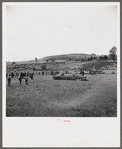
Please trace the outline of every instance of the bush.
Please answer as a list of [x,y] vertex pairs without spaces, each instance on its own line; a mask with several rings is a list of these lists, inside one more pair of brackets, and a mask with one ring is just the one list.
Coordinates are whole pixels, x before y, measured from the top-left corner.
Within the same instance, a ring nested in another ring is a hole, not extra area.
[[46,70],[46,65],[43,65],[41,66],[42,70]]
[[114,70],[111,74],[115,74]]

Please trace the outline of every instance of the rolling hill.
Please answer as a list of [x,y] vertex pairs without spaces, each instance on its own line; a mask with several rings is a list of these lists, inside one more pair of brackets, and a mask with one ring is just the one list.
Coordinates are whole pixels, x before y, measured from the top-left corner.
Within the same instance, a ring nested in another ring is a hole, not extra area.
[[[73,60],[77,60],[86,59],[92,56],[93,58],[98,56],[95,54],[86,54],[80,53],[82,54],[78,53],[73,53],[75,54],[69,54],[55,55],[44,57],[40,59],[37,58],[37,62],[40,63],[44,63],[48,60],[49,61],[57,61],[61,60],[61,61],[65,60],[66,61]],[[27,64],[31,63],[35,63],[35,58],[34,60],[20,61],[15,61],[16,64],[26,64],[29,63]],[[13,62],[8,62],[9,65],[13,64],[11,63]]]

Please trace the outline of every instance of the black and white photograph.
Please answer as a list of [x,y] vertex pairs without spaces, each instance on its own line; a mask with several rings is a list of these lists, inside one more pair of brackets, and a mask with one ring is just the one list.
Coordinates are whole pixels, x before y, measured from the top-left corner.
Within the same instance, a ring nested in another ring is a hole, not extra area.
[[[120,102],[119,89],[119,67],[120,53],[119,12],[119,3],[114,2],[106,3],[102,3],[62,2],[16,3],[18,2],[8,3],[7,2],[2,5],[4,6],[3,13],[4,20],[3,21],[3,60],[4,66],[3,70],[4,80],[4,99],[3,104],[4,116],[7,118],[29,118],[57,118],[56,120],[58,124],[64,122],[70,125],[72,117],[80,119],[86,118],[88,119],[93,118],[97,119],[106,118],[106,119],[113,118],[118,118],[119,114],[119,106]],[[83,139],[81,143],[88,145]]]

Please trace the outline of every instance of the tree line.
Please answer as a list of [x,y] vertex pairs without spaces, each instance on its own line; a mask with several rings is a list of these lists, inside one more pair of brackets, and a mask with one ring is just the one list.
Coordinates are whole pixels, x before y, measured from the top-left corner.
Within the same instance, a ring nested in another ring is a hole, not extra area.
[[[69,61],[75,60],[76,61],[82,61],[80,62],[84,61],[88,61],[86,60],[91,61],[95,59],[106,60],[112,59],[110,60],[117,60],[117,56],[116,51],[117,53],[117,47],[113,46],[109,51],[109,54],[107,55],[101,55],[98,57],[91,57],[93,56],[89,57],[80,58],[74,59],[75,58],[71,59],[73,58],[69,58]],[[44,69],[45,71],[46,67],[45,65],[44,65],[42,65],[42,69]],[[14,62],[12,62],[12,66],[15,65],[17,64]],[[38,60],[37,59],[36,57],[35,60],[36,64]],[[49,61],[50,60],[46,60],[47,64]],[[54,59],[51,60],[54,61]],[[33,69],[35,69],[34,67]]]

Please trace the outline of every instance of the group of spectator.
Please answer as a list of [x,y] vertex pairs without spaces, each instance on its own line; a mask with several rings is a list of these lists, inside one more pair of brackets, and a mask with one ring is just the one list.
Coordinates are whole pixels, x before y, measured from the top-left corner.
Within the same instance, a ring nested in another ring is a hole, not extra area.
[[[29,76],[32,80],[33,79],[34,73],[24,72],[22,72],[18,74],[19,78],[20,86],[22,82],[22,78],[23,79],[25,80],[25,84],[28,85],[28,78]],[[11,84],[11,79],[15,77],[15,74],[12,72],[11,72],[7,74],[6,75],[8,82],[8,86],[12,85]]]
[[[25,85],[28,85],[28,79],[30,76],[31,80],[33,80],[34,74],[34,72],[23,72],[25,71],[18,73],[11,72],[6,74],[6,76],[8,80],[8,86],[12,85],[11,84],[11,79],[15,77],[15,76],[19,76],[19,79],[18,77],[20,84],[21,85],[23,78],[25,81]],[[54,75],[59,74],[59,71],[53,72],[55,71],[51,71],[51,75]],[[46,74],[43,70],[42,72],[42,77],[43,75],[47,75],[48,74],[46,70]],[[83,77],[84,75],[84,71],[82,70],[80,70],[80,75],[81,73]],[[39,72],[38,72],[39,76],[41,73]],[[67,70],[66,75],[68,72]]]
[[[12,85],[11,84],[11,79],[15,77],[16,75],[18,78],[21,86],[22,80],[25,80],[25,85],[28,85],[28,79],[30,76],[31,80],[33,80],[34,74],[34,72],[28,72],[24,71],[22,72],[17,72],[13,73],[15,72],[10,72],[6,74],[6,77],[8,81],[8,86]],[[38,71],[38,75],[41,75],[42,74],[42,76],[44,75],[48,75],[48,74],[47,70],[46,72],[42,71],[42,72],[43,73],[39,72]],[[51,75],[58,74],[59,74],[59,71],[55,72],[55,74],[52,70],[51,72]]]

